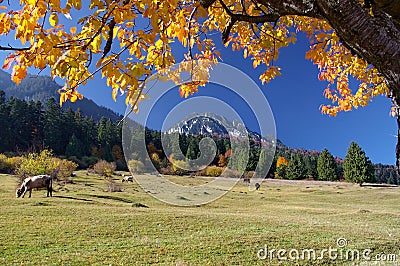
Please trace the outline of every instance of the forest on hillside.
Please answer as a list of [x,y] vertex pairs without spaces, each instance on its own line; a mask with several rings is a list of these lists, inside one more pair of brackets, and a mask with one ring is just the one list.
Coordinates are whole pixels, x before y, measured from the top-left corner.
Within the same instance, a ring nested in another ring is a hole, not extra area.
[[[13,97],[6,99],[4,92],[0,91],[0,152],[8,157],[24,155],[30,153],[37,153],[45,149],[51,150],[53,154],[63,159],[67,159],[76,163],[83,169],[90,167],[100,160],[105,160],[116,164],[117,169],[124,170],[130,169],[137,172],[142,172],[150,169],[149,165],[153,165],[162,174],[193,175],[205,175],[218,176],[230,162],[232,154],[241,151],[232,151],[229,137],[214,135],[206,137],[212,137],[217,149],[213,159],[209,166],[202,170],[191,172],[175,166],[182,162],[171,163],[172,158],[167,158],[161,143],[161,132],[148,129],[144,130],[139,126],[128,134],[131,138],[125,141],[125,152],[131,155],[126,163],[122,145],[122,127],[111,120],[103,117],[97,122],[93,119],[82,115],[80,111],[62,110],[57,102],[52,98],[43,104],[39,101],[25,101]],[[271,167],[266,177],[287,179],[344,180],[345,159],[335,158],[326,150],[322,152],[294,149],[278,143]],[[366,181],[380,183],[399,184],[400,179],[394,166],[378,164],[372,165],[360,147],[358,153],[365,157],[365,175],[372,171],[373,178]],[[178,135],[180,150],[188,159],[197,159],[200,155],[199,143],[207,135],[194,135],[173,133]],[[248,161],[243,162],[237,161],[236,169],[242,169],[247,177],[252,177],[259,161],[261,142],[249,137],[250,148]],[[139,152],[134,148],[144,133],[147,150],[145,154]]]

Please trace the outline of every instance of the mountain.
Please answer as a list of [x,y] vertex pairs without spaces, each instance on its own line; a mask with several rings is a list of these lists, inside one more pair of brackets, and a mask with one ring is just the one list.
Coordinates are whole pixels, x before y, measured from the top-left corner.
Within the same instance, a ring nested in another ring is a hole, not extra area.
[[[27,101],[31,100],[45,102],[50,98],[58,99],[59,95],[57,91],[62,87],[48,76],[28,76],[17,86],[11,79],[10,74],[1,70],[0,71],[0,90],[4,91],[7,98],[12,97]],[[99,121],[103,117],[110,118],[113,122],[120,120],[122,116],[107,108],[98,105],[93,101],[84,97],[82,100],[79,100],[74,103],[67,102],[62,105],[64,110],[70,108],[75,111],[79,109],[83,115],[93,118],[95,121]]]
[[230,121],[224,117],[206,113],[202,115],[196,114],[197,115],[192,115],[179,124],[167,130],[167,134],[176,133],[194,135],[209,135],[226,136],[230,135],[234,137],[241,138],[247,138],[248,136],[255,141],[260,142],[266,141],[266,138],[264,138],[258,133],[250,130],[245,127],[242,123],[235,121]]

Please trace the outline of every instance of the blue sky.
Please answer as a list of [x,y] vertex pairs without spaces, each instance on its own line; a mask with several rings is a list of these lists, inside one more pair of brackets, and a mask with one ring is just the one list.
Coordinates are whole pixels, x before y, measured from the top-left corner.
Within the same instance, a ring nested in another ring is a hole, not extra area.
[[[352,140],[359,144],[374,163],[395,164],[396,130],[396,120],[389,115],[391,105],[390,100],[382,96],[376,98],[366,107],[347,112],[339,113],[337,117],[330,117],[321,113],[319,107],[323,103],[329,103],[322,95],[327,83],[318,80],[318,68],[305,58],[305,53],[308,49],[308,43],[304,36],[300,35],[296,44],[282,50],[279,58],[276,64],[282,68],[282,75],[269,83],[262,85],[258,78],[263,69],[253,69],[251,60],[243,59],[242,52],[232,52],[230,48],[225,48],[221,43],[217,44],[224,63],[230,64],[240,69],[253,79],[267,98],[275,119],[277,136],[284,144],[294,148],[303,148],[313,150],[321,150],[326,148],[334,155],[344,158],[348,147]],[[80,90],[85,96],[120,113],[125,113],[125,107],[122,96],[115,104],[111,98],[111,90],[107,88],[104,81],[98,78]],[[226,92],[213,89],[206,87],[195,97],[208,95],[229,101],[226,96]],[[174,105],[186,100],[179,97],[177,88],[176,93],[170,92],[168,97],[165,97],[165,109],[169,109]],[[250,123],[249,128],[254,129],[254,125]]]
[[[356,141],[364,150],[374,163],[395,164],[395,147],[397,139],[393,136],[397,131],[395,119],[389,115],[390,107],[390,100],[382,96],[377,98],[366,107],[348,112],[339,113],[335,118],[324,115],[320,112],[319,107],[322,103],[329,103],[323,96],[323,91],[326,87],[326,83],[319,81],[317,67],[305,59],[305,53],[308,49],[308,43],[304,36],[300,35],[296,44],[282,50],[276,65],[282,67],[282,76],[263,86],[257,77],[263,72],[262,68],[253,69],[251,60],[244,60],[241,52],[232,52],[230,48],[225,48],[220,42],[219,34],[215,39],[224,63],[237,67],[252,78],[257,84],[266,97],[272,110],[276,125],[277,138],[287,145],[293,148],[303,148],[313,150],[320,150],[327,148],[332,154],[343,158],[351,141]],[[98,104],[105,106],[120,113],[124,113],[126,108],[124,101],[124,97],[120,97],[116,103],[111,99],[111,90],[106,86],[105,81],[101,79],[101,75],[97,75],[93,81],[89,81],[87,85],[79,89],[84,96],[93,100]],[[222,89],[207,87],[194,97],[209,95],[229,102],[229,95]],[[165,105],[160,108],[169,109],[175,105],[186,100],[179,97],[178,88],[175,93],[170,93],[165,99]],[[0,37],[0,43],[4,45],[13,40]],[[250,120],[248,127],[253,130],[256,126]],[[4,60],[6,53],[2,52],[0,56],[0,60]],[[241,111],[246,116],[247,111]],[[43,74],[49,74],[46,70]]]

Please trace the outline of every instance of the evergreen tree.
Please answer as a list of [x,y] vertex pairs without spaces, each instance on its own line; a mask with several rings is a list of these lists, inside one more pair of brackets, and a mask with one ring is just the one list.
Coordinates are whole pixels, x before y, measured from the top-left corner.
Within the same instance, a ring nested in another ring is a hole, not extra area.
[[29,112],[29,121],[31,133],[30,145],[34,151],[38,152],[39,151],[43,150],[43,141],[44,137],[43,122],[44,117],[43,116],[43,107],[41,102],[40,101],[34,102],[35,101],[30,101],[28,106]]
[[102,145],[104,145],[102,147],[104,150],[104,154],[103,158],[108,161],[113,161],[112,150],[113,143],[115,142],[115,133],[116,129],[115,129],[114,125],[110,119],[108,119],[105,125],[105,131],[104,136],[105,134],[105,139]]
[[257,165],[255,168],[255,176],[259,178],[267,178],[268,174],[269,167],[271,167],[271,164],[273,160],[273,152],[269,151],[271,150],[264,149],[263,150],[259,150],[259,156],[258,160]]
[[78,138],[77,138],[75,134],[73,134],[70,139],[68,144],[66,148],[65,155],[68,157],[75,156],[81,158],[83,155],[82,149],[82,145]]
[[304,162],[307,173],[307,175],[309,178],[318,179],[318,175],[317,164],[318,158],[317,156],[313,154],[309,154],[309,155],[304,156]]
[[197,156],[194,154],[194,150],[193,150],[190,152],[188,152],[189,147],[188,138],[186,134],[180,134],[179,137],[179,143],[180,149],[182,153],[182,154],[186,154],[186,158],[193,159],[197,158],[195,157],[188,157],[188,154],[191,154],[193,156]]
[[11,134],[10,129],[9,108],[6,101],[4,91],[0,90],[0,123],[1,127],[0,134],[0,153],[11,150],[10,149],[10,136]]
[[389,179],[388,177],[387,183],[390,184],[398,185],[399,184],[398,181],[398,176],[396,170],[392,169],[390,172]]
[[288,166],[284,164],[281,164],[276,167],[275,178],[280,179],[287,179],[287,176],[286,175]]
[[52,97],[46,104],[46,109],[44,115],[44,143],[46,147],[52,150],[55,154],[59,155],[64,154],[67,145],[69,141],[69,138],[65,139],[65,134],[64,117],[60,107]]
[[320,154],[318,158],[317,164],[317,168],[319,179],[322,180],[333,181],[338,179],[337,169],[337,165],[335,160],[331,153],[326,149],[324,149]]
[[351,182],[358,183],[361,185],[365,182],[372,182],[374,179],[374,169],[372,164],[368,157],[366,156],[364,151],[354,142],[352,142],[348,150],[345,158],[343,167],[344,171],[344,177],[346,181]]
[[198,159],[199,149],[195,141],[194,142],[194,138],[191,138],[191,140],[188,145],[187,148],[186,154],[186,158],[190,160]]
[[300,153],[299,153],[292,154],[292,155],[287,168],[286,175],[288,179],[293,179],[291,180],[298,179],[303,179],[307,178],[307,171],[306,171],[303,159]]
[[101,146],[107,144],[109,138],[106,133],[106,118],[104,117],[102,117],[99,122],[98,125],[97,140],[98,142]]

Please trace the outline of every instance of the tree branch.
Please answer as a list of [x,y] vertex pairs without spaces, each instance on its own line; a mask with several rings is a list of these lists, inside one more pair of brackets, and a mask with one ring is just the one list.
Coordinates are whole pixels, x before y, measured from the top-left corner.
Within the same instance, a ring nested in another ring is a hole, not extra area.
[[199,0],[200,5],[204,8],[207,9],[214,3],[217,1],[215,0]]
[[30,49],[32,47],[27,47],[17,48],[10,46],[6,47],[2,46],[0,46],[0,50],[7,51],[25,51]]
[[273,22],[277,21],[280,17],[280,15],[276,14],[268,14],[261,16],[253,16],[241,14],[234,14],[226,5],[223,1],[224,0],[219,0],[222,6],[226,13],[230,16],[232,20],[238,21],[242,21],[256,24],[268,22]]
[[222,33],[222,42],[225,44],[228,40],[230,32],[233,26],[236,22],[236,21],[238,21],[233,18],[231,18],[228,24]]

